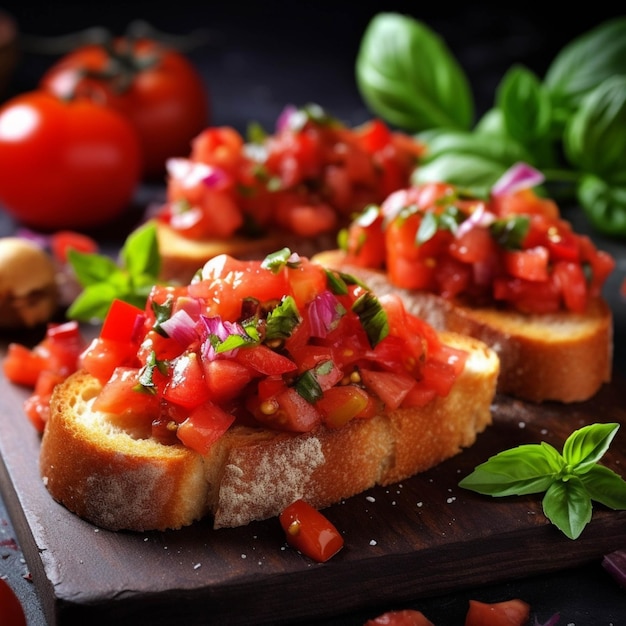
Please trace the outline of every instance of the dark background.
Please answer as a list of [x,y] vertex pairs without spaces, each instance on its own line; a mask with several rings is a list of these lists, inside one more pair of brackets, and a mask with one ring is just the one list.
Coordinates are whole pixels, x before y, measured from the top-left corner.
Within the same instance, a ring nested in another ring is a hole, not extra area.
[[[555,12],[547,1],[540,11],[530,2],[454,4],[436,1],[422,2],[325,1],[311,2],[243,2],[223,0],[216,2],[47,3],[5,2],[0,7],[15,17],[22,36],[20,61],[7,91],[0,95],[0,101],[20,92],[35,88],[42,73],[58,56],[37,51],[42,41],[100,25],[116,34],[123,34],[130,21],[143,19],[162,32],[180,36],[201,30],[206,42],[186,52],[201,73],[212,99],[212,125],[231,125],[243,132],[250,121],[257,121],[270,130],[284,105],[316,102],[347,123],[357,124],[371,117],[357,91],[354,76],[354,63],[362,34],[371,18],[380,11],[397,11],[415,16],[440,34],[465,71],[473,90],[478,116],[492,105],[498,83],[511,64],[522,63],[542,77],[554,56],[569,41],[619,12],[598,1],[581,6],[569,4]],[[598,565],[503,585],[416,604],[437,624],[462,624],[468,598],[479,596],[487,602],[522,596],[544,620],[561,610],[560,624],[575,623],[579,626],[626,623],[616,619],[620,606],[626,606],[626,596]],[[32,584],[27,581],[28,567],[18,549],[10,547],[14,534],[0,502],[0,576],[7,576],[27,604],[30,626],[38,626],[42,623]],[[613,299],[619,342],[626,336],[626,302]],[[614,295],[626,269],[623,264],[607,288]],[[623,260],[623,242],[601,241],[620,253]],[[371,612],[342,623],[362,624]]]

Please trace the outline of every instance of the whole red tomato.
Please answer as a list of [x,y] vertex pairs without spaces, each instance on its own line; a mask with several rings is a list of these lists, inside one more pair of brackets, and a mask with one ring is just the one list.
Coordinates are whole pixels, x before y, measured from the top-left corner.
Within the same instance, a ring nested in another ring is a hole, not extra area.
[[201,77],[190,61],[182,54],[151,39],[121,37],[106,45],[94,44],[82,46],[64,56],[45,73],[40,82],[41,87],[62,96],[74,92],[87,95],[126,115],[139,132],[144,158],[144,177],[153,178],[164,174],[166,158],[189,154],[191,140],[207,126],[209,121],[209,98]]
[[24,225],[40,230],[85,229],[106,223],[116,217],[129,205],[140,179],[141,153],[136,131],[124,117],[112,110],[84,98],[67,102],[43,91],[33,91],[15,97],[7,102],[0,110],[0,205]]

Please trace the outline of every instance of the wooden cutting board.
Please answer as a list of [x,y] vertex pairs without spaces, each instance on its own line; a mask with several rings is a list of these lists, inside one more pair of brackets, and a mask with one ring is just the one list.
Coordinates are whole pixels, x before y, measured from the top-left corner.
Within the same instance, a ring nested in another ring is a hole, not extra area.
[[[538,407],[500,396],[494,404],[494,422],[472,448],[428,472],[389,488],[376,488],[325,510],[327,516],[345,535],[345,548],[326,564],[316,564],[287,546],[276,518],[237,529],[212,530],[209,520],[176,532],[116,533],[101,530],[69,513],[49,497],[38,475],[39,437],[23,414],[21,405],[28,392],[0,379],[0,485],[50,625],[171,624],[278,624],[303,618],[322,618],[387,603],[414,599],[586,564],[626,545],[626,512],[613,512],[596,505],[592,520],[579,539],[571,542],[544,518],[539,497],[494,499],[460,489],[457,482],[492,454],[520,444],[547,441],[560,450],[566,437],[574,430],[591,422],[626,422],[626,380],[616,379],[589,402],[570,406],[549,403]],[[626,476],[626,428],[620,430],[602,463]]]

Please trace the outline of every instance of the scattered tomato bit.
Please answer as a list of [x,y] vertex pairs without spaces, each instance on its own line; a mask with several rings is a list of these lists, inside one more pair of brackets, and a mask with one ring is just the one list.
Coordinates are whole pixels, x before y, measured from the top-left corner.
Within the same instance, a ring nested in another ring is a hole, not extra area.
[[407,609],[405,610],[390,611],[382,614],[376,618],[367,621],[363,626],[436,626],[420,611]]
[[522,600],[518,598],[494,603],[487,603],[475,600],[470,600],[468,612],[466,616],[465,626],[524,626],[528,623],[530,611],[530,606]]
[[286,508],[278,518],[285,533],[288,543],[303,554],[318,562],[326,562],[341,550],[344,544],[343,538],[336,528],[325,516],[300,498]]

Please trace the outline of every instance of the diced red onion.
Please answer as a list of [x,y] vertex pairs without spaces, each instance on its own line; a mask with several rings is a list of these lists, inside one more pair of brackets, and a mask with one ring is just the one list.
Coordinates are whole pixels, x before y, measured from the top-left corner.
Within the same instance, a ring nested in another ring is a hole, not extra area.
[[186,310],[181,309],[176,311],[170,318],[161,323],[161,327],[167,334],[170,337],[177,341],[182,346],[186,346],[197,339],[196,326],[196,322]]
[[544,175],[539,171],[526,163],[519,162],[507,170],[493,186],[491,192],[493,196],[511,194],[521,190],[534,187],[542,183],[545,179]]
[[225,171],[220,168],[203,163],[192,161],[186,158],[169,158],[166,163],[167,172],[170,178],[177,180],[184,188],[191,188],[195,187],[199,184],[203,184],[212,189],[218,189],[227,186],[230,182],[230,177]]
[[602,565],[607,572],[613,577],[620,586],[626,588],[626,549],[622,549],[610,553],[604,556],[602,563]]
[[484,203],[480,201],[472,213],[459,226],[456,232],[456,237],[459,238],[475,227],[482,227],[489,226],[495,219],[495,215],[487,211]]
[[345,310],[343,306],[331,291],[326,290],[314,298],[309,305],[309,315],[310,319],[311,335],[315,337],[323,338],[336,327]]
[[[226,340],[230,335],[236,334],[248,339],[248,336],[241,325],[224,320],[220,316],[210,317],[202,315],[200,319],[202,323],[202,337],[203,341],[202,348],[202,353],[203,357],[210,361],[215,360],[218,356],[211,342],[211,337],[217,337],[221,343]],[[236,349],[219,353],[223,357],[235,356],[237,349]]]
[[291,124],[293,116],[298,113],[298,109],[293,105],[286,105],[278,116],[276,124],[276,131],[280,133],[281,132],[289,128]]

